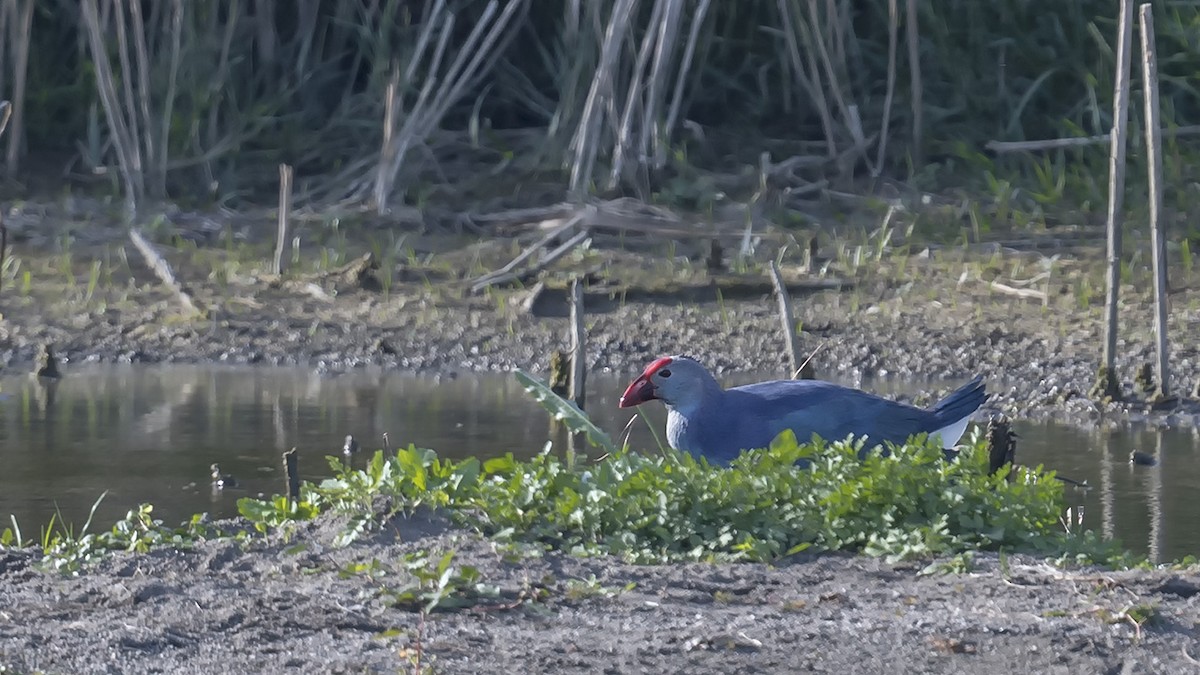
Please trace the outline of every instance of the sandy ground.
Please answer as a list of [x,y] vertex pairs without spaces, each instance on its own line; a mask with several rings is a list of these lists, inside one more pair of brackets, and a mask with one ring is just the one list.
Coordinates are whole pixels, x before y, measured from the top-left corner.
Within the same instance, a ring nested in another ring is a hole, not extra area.
[[[97,673],[294,672],[413,672],[414,662],[440,673],[544,672],[549,673],[919,672],[924,673],[1196,673],[1200,667],[1200,572],[1113,572],[1058,569],[1030,558],[981,556],[968,574],[919,575],[922,564],[890,565],[880,561],[839,555],[798,556],[775,565],[749,564],[634,566],[603,558],[580,559],[558,553],[523,557],[462,531],[401,522],[343,549],[328,546],[338,522],[328,518],[303,527],[286,541],[278,537],[248,545],[209,541],[193,551],[158,550],[144,555],[119,554],[74,579],[36,570],[31,552],[0,552],[0,672]],[[397,606],[386,591],[409,587],[414,581],[400,570],[375,577],[338,574],[350,564],[384,560],[397,566],[405,553],[427,551],[435,556],[454,549],[456,565],[473,565],[494,592],[463,607],[432,612],[425,620],[409,606]]]

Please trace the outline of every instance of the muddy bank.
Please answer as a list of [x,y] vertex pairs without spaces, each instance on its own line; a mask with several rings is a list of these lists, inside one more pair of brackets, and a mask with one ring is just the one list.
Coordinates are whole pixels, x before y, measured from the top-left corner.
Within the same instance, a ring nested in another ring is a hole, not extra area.
[[[897,564],[841,555],[798,556],[773,566],[750,564],[635,566],[604,558],[581,559],[554,552],[531,556],[429,521],[393,521],[386,530],[339,549],[329,545],[340,523],[328,518],[301,527],[293,536],[249,543],[207,542],[190,551],[155,550],[147,554],[118,554],[74,579],[36,570],[31,552],[0,551],[0,670],[55,673],[228,672],[410,672],[415,659],[441,673],[546,672],[901,672],[1195,673],[1200,652],[1200,575],[1193,571],[1115,572],[1057,569],[1031,558],[980,556],[967,574],[919,575],[922,564]],[[428,552],[434,561],[445,551],[455,550],[454,565],[475,567],[482,592],[463,599],[460,607],[432,612],[424,622],[400,592],[416,583],[401,563],[409,553]],[[363,573],[374,560],[389,566],[387,573]]]
[[[781,249],[763,243],[749,261],[710,269],[709,240],[703,237],[602,237],[542,274],[549,288],[533,303],[526,284],[470,293],[471,280],[502,266],[530,240],[343,227],[334,234],[309,228],[293,274],[305,283],[279,284],[264,274],[270,254],[269,228],[213,220],[202,229],[179,214],[148,234],[207,314],[184,317],[178,299],[160,283],[115,224],[47,219],[36,228],[17,229],[9,250],[18,263],[0,293],[0,360],[9,371],[29,368],[40,344],[54,343],[68,376],[72,362],[212,362],[310,365],[331,372],[371,365],[421,374],[520,368],[545,373],[551,351],[568,345],[563,286],[576,273],[588,280],[589,367],[631,373],[658,355],[687,352],[716,369],[786,373],[787,365],[776,306],[763,265]],[[1154,423],[1196,425],[1200,407],[1194,398],[1153,414],[1133,379],[1138,368],[1153,360],[1149,286],[1136,277],[1125,286],[1119,370],[1129,402],[1097,405],[1086,395],[1095,379],[1101,333],[1102,249],[1099,232],[1088,231],[1069,238],[1026,235],[1019,241],[993,241],[965,247],[896,240],[874,257],[850,236],[821,232],[822,250],[806,269],[794,245],[783,253],[804,352],[821,349],[814,360],[818,376],[859,382],[878,377],[957,380],[982,372],[995,395],[989,409],[1023,417],[1047,417],[1087,424],[1110,419],[1150,419]],[[1200,292],[1182,270],[1172,278],[1170,333],[1174,393],[1186,395],[1200,382]],[[363,283],[347,283],[331,271],[373,251],[373,266]],[[1013,294],[1014,287],[1045,295]]]

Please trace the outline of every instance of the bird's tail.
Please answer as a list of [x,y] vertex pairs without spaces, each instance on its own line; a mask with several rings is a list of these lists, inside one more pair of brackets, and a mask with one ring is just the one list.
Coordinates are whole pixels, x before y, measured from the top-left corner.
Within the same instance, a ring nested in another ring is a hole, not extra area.
[[944,449],[954,447],[965,431],[971,416],[988,398],[982,376],[976,376],[974,379],[960,387],[934,406],[930,411],[934,416],[936,430],[932,433],[941,435]]

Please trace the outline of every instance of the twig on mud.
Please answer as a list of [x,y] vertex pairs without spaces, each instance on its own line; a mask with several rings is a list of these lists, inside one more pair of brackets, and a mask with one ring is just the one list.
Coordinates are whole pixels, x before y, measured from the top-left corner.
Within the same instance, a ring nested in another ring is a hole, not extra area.
[[130,228],[130,237],[135,247],[162,282],[166,286],[175,293],[186,311],[195,314],[203,313],[192,297],[188,290],[177,280],[169,264],[140,233],[137,228]]
[[1038,300],[1044,303],[1048,301],[1048,297],[1045,292],[1038,289],[1018,288],[995,281],[992,281],[988,284],[990,289],[1000,293],[1013,296],[1024,299],[1033,299]]
[[[985,144],[985,148],[997,153],[1004,153],[1028,151],[1051,150],[1101,144],[1111,142],[1111,134],[1101,134],[1092,136],[1080,137],[1074,137],[1029,141],[1013,141],[1009,142],[993,140]],[[1172,128],[1163,128],[1160,133],[1166,138],[1173,138],[1200,135],[1200,125],[1191,125]]]
[[[584,212],[578,212],[566,222],[550,232],[534,244],[524,250],[511,261],[500,269],[477,278],[472,284],[471,289],[472,293],[478,293],[491,286],[528,277],[535,274],[556,261],[585,240],[590,235]],[[519,266],[560,235],[572,229],[582,222],[584,226],[575,235],[540,259],[537,263],[520,272],[513,271]]]
[[334,288],[339,291],[346,289],[365,288],[371,281],[371,271],[378,267],[373,254],[368,252],[338,267],[285,279],[280,275],[269,273],[258,275],[255,279],[271,288],[280,288],[298,293],[310,295],[318,299],[327,301],[333,299],[317,282],[335,279]]
[[1191,663],[1200,666],[1200,661],[1190,655],[1187,650],[1186,645],[1181,645],[1181,652],[1185,659]]
[[520,224],[565,218],[570,216],[578,209],[575,205],[565,202],[548,206],[514,209],[496,212],[479,214],[473,213],[468,217],[475,223]]

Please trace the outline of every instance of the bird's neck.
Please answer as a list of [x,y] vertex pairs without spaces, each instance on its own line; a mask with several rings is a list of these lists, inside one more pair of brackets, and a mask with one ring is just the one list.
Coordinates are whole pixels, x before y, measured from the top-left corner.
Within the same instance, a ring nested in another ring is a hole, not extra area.
[[702,415],[719,407],[725,392],[716,381],[707,382],[701,387],[689,392],[689,396],[680,400],[665,403],[668,411],[688,418],[698,415]]

